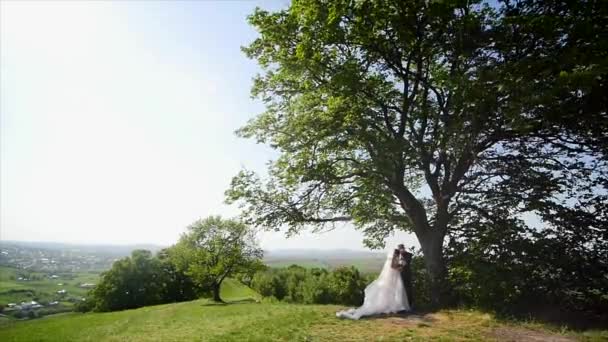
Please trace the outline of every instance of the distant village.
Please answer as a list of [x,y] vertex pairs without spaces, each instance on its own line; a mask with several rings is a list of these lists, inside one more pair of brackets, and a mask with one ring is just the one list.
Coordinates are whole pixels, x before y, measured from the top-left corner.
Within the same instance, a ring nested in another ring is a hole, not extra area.
[[[55,300],[47,302],[46,304],[40,303],[34,300],[29,301],[23,301],[19,303],[7,303],[5,307],[2,312],[7,314],[16,311],[26,311],[40,309],[46,307],[53,307],[61,304],[59,300]],[[73,302],[75,298],[67,298],[68,292],[66,289],[61,289],[55,292],[58,298],[56,299],[65,299]],[[90,289],[95,287],[95,284],[91,283],[82,283],[77,286],[84,289]],[[28,279],[22,277],[18,277],[17,281],[28,281]],[[56,279],[59,277],[57,275],[53,275],[49,278]],[[85,297],[79,297],[78,300],[85,300]],[[57,285],[62,287],[63,283],[58,283]]]
[[75,303],[84,300],[87,291],[95,287],[95,283],[89,280],[98,278],[99,273],[110,268],[113,262],[128,254],[128,250],[124,249],[110,250],[97,250],[84,246],[68,246],[56,245],[48,246],[29,243],[22,243],[0,242],[0,315],[11,315],[18,318],[31,318],[58,312],[71,311]]
[[18,245],[3,245],[0,245],[0,266],[7,266],[35,272],[70,272],[75,273],[80,272],[97,271],[109,269],[114,261],[119,257],[115,255],[96,253],[97,254],[90,253],[76,249],[70,250],[66,250],[44,249]]

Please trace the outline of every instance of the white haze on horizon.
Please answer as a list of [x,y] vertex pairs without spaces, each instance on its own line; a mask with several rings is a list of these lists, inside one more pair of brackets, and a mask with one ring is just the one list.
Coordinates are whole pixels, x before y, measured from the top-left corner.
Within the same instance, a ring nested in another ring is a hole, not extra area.
[[[243,167],[263,172],[267,161],[277,155],[268,148],[235,136],[233,132],[264,108],[249,98],[251,79],[259,70],[255,62],[247,59],[239,49],[257,36],[244,19],[257,4],[265,8],[285,5],[281,2],[203,2],[0,1],[0,241],[21,240],[95,244],[150,244],[171,245],[191,222],[208,215],[237,216],[238,209],[224,204],[224,192],[233,176]],[[324,234],[305,233],[287,240],[282,233],[264,232],[258,235],[264,249],[314,248],[363,250],[361,234],[348,225],[342,225],[335,230]],[[389,247],[398,243],[414,244],[413,235],[401,232],[387,242]]]

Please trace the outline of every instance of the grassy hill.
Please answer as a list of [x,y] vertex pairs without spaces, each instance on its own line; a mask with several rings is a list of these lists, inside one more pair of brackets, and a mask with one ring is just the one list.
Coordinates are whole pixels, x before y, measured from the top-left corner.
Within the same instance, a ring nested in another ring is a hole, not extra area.
[[333,313],[341,307],[336,306],[253,303],[218,305],[210,304],[204,300],[156,306],[132,310],[109,313],[67,314],[30,321],[13,323],[0,329],[0,340],[5,341],[199,341],[400,341],[408,340],[425,341],[430,339],[448,341],[458,340],[499,341],[572,341],[576,340],[605,341],[608,337],[608,331],[583,333],[553,332],[544,327],[536,325],[517,326],[496,321],[491,315],[464,311],[448,311],[418,316],[388,317],[350,321],[337,319]]
[[261,300],[262,298],[257,292],[250,288],[235,280],[228,278],[222,282],[222,285],[220,290],[220,294],[223,299],[231,302],[254,301]]
[[250,301],[259,297],[256,293],[235,281],[229,280],[222,289],[222,296],[234,302],[226,304],[211,303],[204,299],[190,302],[162,305],[111,313],[73,313],[51,316],[36,320],[4,323],[0,328],[0,341],[212,341],[383,341],[470,340],[522,341],[531,340],[571,341],[576,339],[599,341],[608,339],[608,331],[577,333],[558,331],[536,324],[515,325],[507,322],[500,322],[488,314],[468,311],[444,311],[431,314],[374,318],[352,321],[336,319],[334,313],[342,307],[330,305],[301,305],[258,303]]

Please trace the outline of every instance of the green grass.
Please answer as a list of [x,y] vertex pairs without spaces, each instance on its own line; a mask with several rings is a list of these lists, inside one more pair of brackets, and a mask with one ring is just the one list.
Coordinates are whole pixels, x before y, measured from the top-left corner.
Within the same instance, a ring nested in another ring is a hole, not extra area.
[[30,321],[9,323],[0,330],[0,340],[5,341],[223,341],[423,341],[431,340],[442,341],[500,341],[525,336],[544,339],[557,338],[576,338],[592,341],[601,341],[608,338],[608,331],[586,333],[554,332],[543,327],[514,326],[496,321],[492,316],[474,311],[446,311],[422,316],[390,317],[352,321],[337,319],[334,314],[338,306],[253,303],[216,305],[205,300],[163,305],[110,313],[67,314]]
[[225,279],[222,283],[220,290],[220,296],[224,299],[230,301],[239,301],[256,300],[260,300],[261,296],[255,291],[248,287],[243,285],[236,280],[230,279]]
[[557,338],[568,340],[572,338],[589,341],[604,341],[608,339],[608,330],[575,333],[539,324],[524,324],[497,320],[492,315],[475,311],[445,311],[421,315],[382,317],[353,321],[337,319],[334,313],[343,307],[331,305],[306,305],[263,303],[252,302],[260,297],[256,292],[232,279],[228,279],[222,284],[221,295],[229,304],[217,304],[204,299],[190,302],[161,305],[110,313],[72,313],[55,315],[28,321],[0,321],[0,341],[429,341],[482,341],[523,340],[527,337],[542,340]]

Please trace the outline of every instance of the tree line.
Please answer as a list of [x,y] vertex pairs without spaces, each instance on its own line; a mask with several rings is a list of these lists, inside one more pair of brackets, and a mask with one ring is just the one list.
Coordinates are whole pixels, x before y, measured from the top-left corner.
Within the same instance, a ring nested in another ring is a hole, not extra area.
[[[130,257],[116,261],[110,270],[102,274],[100,282],[76,308],[80,311],[111,311],[136,308],[144,306],[192,300],[205,297],[221,302],[220,286],[228,276],[257,291],[266,301],[311,304],[334,304],[357,306],[363,303],[365,287],[375,279],[376,273],[364,274],[354,267],[339,267],[335,269],[307,268],[295,265],[284,268],[269,268],[262,263],[263,253],[257,246],[253,229],[238,220],[210,217],[194,222],[176,244],[155,254],[144,250],[133,251]],[[546,237],[531,245],[528,239],[518,236],[516,227],[505,227],[500,234],[489,234],[469,238],[466,247],[459,240],[451,240],[446,249],[446,259],[450,269],[447,278],[451,285],[456,305],[488,309],[509,313],[515,313],[540,307],[555,306],[575,312],[604,312],[608,309],[601,269],[596,266],[602,255],[591,256]],[[422,254],[418,251],[412,260],[413,288],[417,309],[433,307],[431,280]],[[566,255],[571,262],[558,263],[550,262],[556,254]]]

